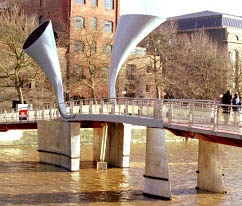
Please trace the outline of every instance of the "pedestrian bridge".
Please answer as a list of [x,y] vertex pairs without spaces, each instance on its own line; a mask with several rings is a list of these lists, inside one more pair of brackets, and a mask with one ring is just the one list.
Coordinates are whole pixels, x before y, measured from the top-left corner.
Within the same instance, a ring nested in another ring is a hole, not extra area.
[[80,125],[89,123],[94,130],[93,137],[94,161],[97,161],[99,166],[106,162],[115,166],[122,167],[129,167],[129,159],[131,131],[127,125],[139,125],[147,127],[146,138],[145,183],[144,194],[153,195],[170,199],[171,195],[168,164],[163,129],[167,129],[177,135],[207,141],[199,141],[198,164],[198,171],[197,188],[209,191],[223,193],[225,190],[223,180],[223,173],[219,158],[219,146],[210,142],[220,143],[229,145],[242,147],[242,132],[241,128],[242,120],[240,112],[233,112],[232,105],[230,114],[223,114],[222,109],[222,105],[215,101],[203,100],[169,99],[143,99],[121,98],[114,98],[110,99],[88,99],[77,101],[64,102],[67,109],[67,114],[63,117],[59,114],[59,110],[53,106],[41,108],[33,105],[28,108],[27,117],[24,121],[18,111],[14,110],[9,111],[5,110],[0,112],[0,131],[6,131],[9,129],[20,129],[37,128],[38,123],[38,142],[39,146],[40,162],[61,166],[73,171],[79,170],[80,158]]
[[179,131],[182,135],[182,131],[191,132],[196,132],[204,134],[242,140],[242,117],[240,114],[240,110],[237,112],[233,112],[232,107],[229,115],[222,112],[222,105],[215,101],[205,100],[170,99],[151,99],[114,98],[110,99],[87,99],[76,101],[65,102],[68,116],[65,119],[61,117],[58,110],[54,105],[47,108],[43,107],[32,106],[28,108],[27,116],[27,120],[19,120],[19,112],[15,110],[8,111],[6,110],[0,112],[0,130],[4,131],[9,125],[15,125],[34,124],[39,120],[58,119],[71,122],[110,122],[123,123],[158,128],[166,128],[175,131]]

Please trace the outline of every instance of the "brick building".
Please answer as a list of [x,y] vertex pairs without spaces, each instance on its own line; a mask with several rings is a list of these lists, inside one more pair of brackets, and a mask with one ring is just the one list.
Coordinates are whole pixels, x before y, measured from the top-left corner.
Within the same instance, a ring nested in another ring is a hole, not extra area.
[[[112,42],[116,28],[119,15],[119,0],[20,0],[22,1],[17,1],[21,6],[27,15],[36,17],[39,23],[49,19],[52,21],[55,36],[58,43],[58,53],[60,60],[63,78],[65,95],[66,95],[67,99],[82,97],[91,97],[91,92],[90,88],[84,87],[81,81],[87,81],[88,69],[87,60],[84,59],[85,55],[84,52],[79,52],[90,42],[84,42],[79,38],[84,38],[84,35],[87,37],[89,32],[97,34],[96,40],[90,43],[93,49],[92,53],[97,52],[102,53],[106,51],[106,56],[101,57],[103,62],[105,58],[109,59],[112,47]],[[101,80],[97,88],[96,97],[107,97],[107,89],[104,89],[107,83]],[[50,98],[54,95],[48,95],[48,91],[44,91],[43,93],[47,98],[38,97],[40,102],[42,102],[48,105],[54,102],[54,98]],[[13,2],[12,0],[0,0],[0,11],[9,8]],[[27,101],[36,104],[33,95],[27,95],[31,92],[25,92],[25,97]],[[105,39],[108,35],[109,40],[110,38],[109,44],[106,44]],[[76,81],[75,80],[78,75],[80,82]],[[80,73],[76,73],[77,70],[84,70]],[[31,86],[32,90],[35,90],[34,85]],[[99,73],[97,78],[102,76]],[[82,37],[79,36],[82,31]],[[84,29],[85,30],[85,34],[83,34]]]
[[[80,38],[80,32],[84,38],[87,32],[94,34],[99,33],[95,41],[91,41],[90,47],[91,53],[105,53],[109,55],[103,56],[100,61],[105,61],[107,64],[104,69],[108,70],[108,62],[112,47],[112,42],[116,29],[119,13],[119,0],[19,0],[26,14],[36,16],[40,23],[51,18],[57,42],[59,39],[61,43],[58,49],[63,77],[64,87],[67,99],[72,98],[76,99],[84,97],[91,97],[91,89],[85,86],[84,81],[87,83],[88,70],[90,69],[85,58],[85,53],[80,53],[84,48],[84,42]],[[199,29],[205,29],[214,39],[222,45],[227,48],[235,65],[240,54],[242,39],[242,18],[240,17],[214,12],[206,11],[169,18],[168,21],[172,19],[177,22],[179,33],[186,33],[193,32]],[[147,60],[137,62],[133,61],[127,61],[120,72],[117,82],[117,96],[144,97],[148,97],[152,98],[156,97],[154,85],[151,80],[150,66]],[[26,92],[26,98],[27,102],[35,104],[41,104],[43,103],[47,105],[55,102],[55,96],[49,93],[49,90],[42,89],[38,94],[38,98],[34,93],[36,90],[33,83],[33,91]],[[100,81],[96,88],[96,97],[107,97],[107,81]],[[8,2],[12,2],[12,0],[0,0],[0,11],[8,6]],[[136,55],[146,56],[145,49],[138,49]],[[108,37],[112,39],[107,43],[104,39]],[[101,79],[102,77],[98,74]]]

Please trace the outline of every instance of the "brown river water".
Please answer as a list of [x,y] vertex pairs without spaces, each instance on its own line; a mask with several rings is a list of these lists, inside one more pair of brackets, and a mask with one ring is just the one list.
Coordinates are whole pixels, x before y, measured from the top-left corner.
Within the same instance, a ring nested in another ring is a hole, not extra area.
[[115,205],[179,205],[209,206],[220,205],[242,205],[242,148],[226,146],[221,145],[221,151],[220,155],[224,171],[224,178],[227,194],[216,194],[205,192],[197,192],[195,188],[196,186],[196,177],[198,150],[198,142],[194,140],[193,141],[167,142],[167,146],[170,174],[172,193],[172,200],[168,201],[160,200],[143,196],[144,178],[145,144],[131,144],[130,168],[108,168],[108,171],[97,170],[95,165],[90,161],[93,154],[92,145],[81,145],[81,169],[77,172],[69,172],[63,169],[57,167],[39,163],[37,148],[29,146],[0,146],[0,205]]

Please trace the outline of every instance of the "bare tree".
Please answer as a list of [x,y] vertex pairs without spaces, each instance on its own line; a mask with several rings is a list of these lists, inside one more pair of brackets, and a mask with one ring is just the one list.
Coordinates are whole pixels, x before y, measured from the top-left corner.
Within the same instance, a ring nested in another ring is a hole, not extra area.
[[[143,70],[146,74],[144,74],[149,80],[152,79],[153,86],[155,89],[155,97],[161,99],[164,95],[164,87],[163,68],[167,66],[169,63],[169,59],[170,59],[175,46],[174,42],[176,41],[176,35],[177,31],[175,23],[171,21],[163,24],[157,29],[149,34],[142,42],[141,45],[147,48],[147,55],[142,59],[146,62],[142,65],[145,65],[146,69],[146,70]],[[141,61],[139,60],[137,59],[137,61]],[[148,71],[148,75],[147,73],[147,69]]]
[[[218,99],[221,94],[228,88],[231,88],[232,76],[233,78],[231,64],[227,50],[216,44],[203,30],[188,34],[177,33],[176,25],[172,22],[168,22],[162,25],[144,39],[141,45],[142,46],[147,48],[147,55],[132,55],[127,62],[127,64],[137,62],[136,72],[133,74],[140,83],[135,83],[136,91],[138,86],[142,87],[141,83],[146,84],[146,89],[152,84],[154,91],[151,91],[143,96],[151,95],[148,97],[163,98],[185,98],[208,99]],[[238,75],[241,74],[238,69],[237,81],[239,81]],[[120,76],[120,80],[126,79]],[[156,96],[151,96],[154,92]]]
[[[95,25],[84,25],[86,26],[75,30],[74,38],[71,41],[71,45],[73,45],[72,51],[70,52],[72,69],[71,73],[70,90],[72,90],[72,93],[78,93],[85,97],[84,90],[88,92],[91,98],[96,98],[108,93],[104,89],[107,84],[107,77],[108,69],[110,62],[111,48],[113,37],[111,33],[104,34],[102,28],[95,27]],[[97,93],[97,89],[101,90],[101,92]]]
[[241,98],[242,92],[242,54],[242,50],[238,49],[233,52],[230,53],[232,67],[234,68],[233,80],[234,84],[234,91],[238,93]]
[[24,41],[31,32],[37,25],[35,18],[26,17],[23,10],[21,10],[20,6],[16,4],[8,6],[0,16],[0,43],[1,47],[0,54],[0,72],[1,84],[0,86],[5,88],[10,87],[15,88],[20,103],[24,102],[23,92],[22,89],[24,86],[28,86],[31,81],[33,81],[40,72],[40,71],[32,59],[27,56],[22,50],[22,46]]
[[173,52],[173,58],[170,59],[170,63],[167,68],[162,72],[165,77],[165,87],[167,92],[176,98],[186,98],[209,99],[218,99],[220,94],[226,89],[231,75],[231,66],[228,55],[227,51],[223,48],[219,47],[215,42],[211,40],[207,34],[203,31],[199,31],[189,35],[181,35],[176,43],[176,48]]

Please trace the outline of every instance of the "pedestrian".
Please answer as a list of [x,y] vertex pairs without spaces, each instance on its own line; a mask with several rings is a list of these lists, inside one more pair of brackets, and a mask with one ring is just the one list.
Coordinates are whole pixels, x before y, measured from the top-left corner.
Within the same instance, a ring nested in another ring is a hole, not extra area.
[[234,123],[236,124],[240,123],[237,121],[239,120],[238,116],[239,118],[239,106],[241,105],[240,100],[237,93],[235,93],[233,98],[232,101],[232,106],[233,104],[232,108],[234,117]]
[[229,119],[230,109],[231,109],[229,105],[231,105],[232,101],[232,96],[230,90],[227,90],[225,94],[224,94],[222,98],[222,103],[221,101],[222,105],[224,117],[224,120],[225,124],[228,124]]
[[232,107],[232,108],[234,112],[239,111],[239,107],[237,106],[241,105],[240,100],[237,93],[235,93],[233,98],[232,101],[232,105],[236,107]]

